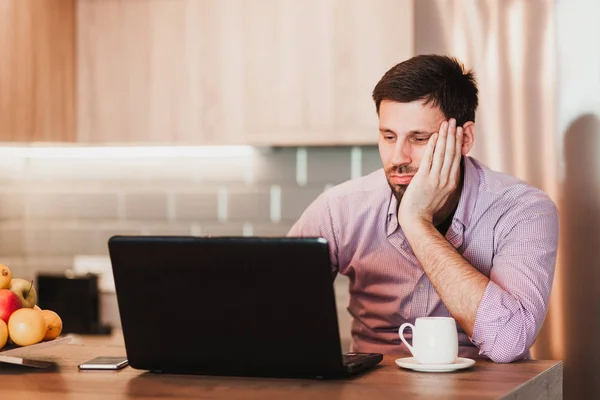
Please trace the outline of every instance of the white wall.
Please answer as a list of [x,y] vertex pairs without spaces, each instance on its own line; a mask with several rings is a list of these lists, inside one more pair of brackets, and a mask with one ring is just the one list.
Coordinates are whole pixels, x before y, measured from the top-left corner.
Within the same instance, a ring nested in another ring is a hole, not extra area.
[[590,112],[600,114],[600,46],[598,42],[600,38],[600,0],[556,0],[557,41],[558,47],[558,122],[559,141],[570,124],[583,113]]
[[558,74],[557,87],[557,143],[559,147],[560,183],[561,246],[559,250],[561,273],[555,280],[555,292],[559,297],[556,303],[560,308],[562,332],[552,339],[557,345],[558,354],[565,362],[564,381],[564,398],[600,398],[600,381],[597,377],[596,367],[600,359],[600,228],[600,47],[597,43],[600,38],[600,0],[556,0],[556,13]]

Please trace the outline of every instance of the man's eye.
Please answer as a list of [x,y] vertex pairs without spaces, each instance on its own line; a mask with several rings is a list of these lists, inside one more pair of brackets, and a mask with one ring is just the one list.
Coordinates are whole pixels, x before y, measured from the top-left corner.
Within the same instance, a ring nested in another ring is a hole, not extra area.
[[430,138],[426,137],[412,137],[413,141],[418,143],[427,142],[427,140]]
[[395,138],[395,136],[391,135],[388,135],[384,136],[385,139],[389,141],[394,140]]

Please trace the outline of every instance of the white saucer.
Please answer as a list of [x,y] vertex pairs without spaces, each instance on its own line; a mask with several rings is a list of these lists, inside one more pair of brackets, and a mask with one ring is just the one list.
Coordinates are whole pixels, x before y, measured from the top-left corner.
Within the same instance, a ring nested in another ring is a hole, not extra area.
[[448,372],[466,368],[470,367],[475,364],[475,360],[467,358],[458,357],[455,363],[449,364],[422,364],[418,363],[414,357],[407,357],[405,358],[400,358],[395,360],[395,363],[400,367],[409,369],[421,372]]

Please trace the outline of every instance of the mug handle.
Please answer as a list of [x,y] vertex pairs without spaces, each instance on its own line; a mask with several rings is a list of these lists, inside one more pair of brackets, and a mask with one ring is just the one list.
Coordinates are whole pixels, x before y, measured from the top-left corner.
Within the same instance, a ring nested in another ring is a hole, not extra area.
[[399,328],[399,329],[398,333],[401,340],[407,347],[413,356],[416,357],[414,353],[413,348],[405,339],[403,334],[404,330],[408,327],[410,327],[414,336],[415,326],[409,323],[403,323]]

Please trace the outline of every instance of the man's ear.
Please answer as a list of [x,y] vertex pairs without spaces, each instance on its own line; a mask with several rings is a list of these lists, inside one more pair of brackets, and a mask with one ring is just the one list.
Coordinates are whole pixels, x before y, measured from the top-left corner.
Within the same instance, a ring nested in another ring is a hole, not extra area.
[[475,124],[471,121],[467,121],[463,126],[463,138],[462,151],[462,155],[467,155],[470,151],[473,145],[475,136]]

